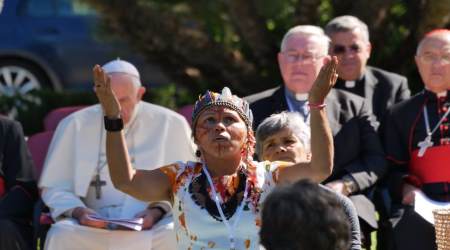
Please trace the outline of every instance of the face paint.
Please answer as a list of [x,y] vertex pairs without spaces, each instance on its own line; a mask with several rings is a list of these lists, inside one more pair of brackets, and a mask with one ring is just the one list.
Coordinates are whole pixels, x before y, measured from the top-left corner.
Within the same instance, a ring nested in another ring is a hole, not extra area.
[[202,112],[199,117],[196,127],[196,134],[195,139],[197,144],[203,153],[211,154],[217,156],[231,156],[232,154],[241,153],[247,134],[247,129],[245,124],[236,111],[227,108],[218,106],[220,107],[213,107]]

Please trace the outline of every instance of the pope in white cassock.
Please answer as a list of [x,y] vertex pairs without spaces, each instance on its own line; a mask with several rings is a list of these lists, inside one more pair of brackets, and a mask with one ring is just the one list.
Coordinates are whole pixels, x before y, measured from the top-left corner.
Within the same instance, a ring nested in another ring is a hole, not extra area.
[[[57,221],[51,227],[46,238],[45,249],[165,249],[176,249],[176,243],[171,216],[165,216],[162,220],[155,224],[163,215],[163,212],[169,210],[167,203],[149,204],[135,199],[115,189],[112,184],[107,166],[105,150],[105,131],[103,123],[103,113],[100,105],[94,105],[72,114],[61,121],[56,130],[48,152],[39,185],[42,189],[42,199],[50,209],[52,217]],[[141,101],[145,88],[141,86],[138,70],[131,64],[119,59],[105,64],[103,68],[110,78],[112,87],[121,105],[121,116],[124,122],[124,133],[133,166],[137,169],[150,169],[172,163],[178,160],[186,161],[194,159],[194,148],[190,137],[191,131],[184,117],[166,108]],[[129,218],[140,217],[144,218],[144,231],[110,230],[106,222],[93,220],[91,214],[112,218]]]

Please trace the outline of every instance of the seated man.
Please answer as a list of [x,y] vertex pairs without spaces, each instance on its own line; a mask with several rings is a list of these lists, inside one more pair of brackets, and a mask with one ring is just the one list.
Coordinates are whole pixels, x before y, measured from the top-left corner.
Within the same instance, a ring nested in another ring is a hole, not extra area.
[[5,250],[22,250],[31,249],[33,236],[31,224],[33,205],[38,196],[36,184],[33,173],[33,167],[31,157],[28,151],[26,143],[24,139],[22,128],[19,123],[0,116],[0,249]]
[[[372,202],[366,197],[378,179],[386,172],[386,162],[381,142],[376,131],[376,121],[362,97],[350,93],[342,90],[332,89],[323,103],[307,103],[308,94],[328,53],[329,40],[320,27],[308,25],[300,25],[289,30],[282,39],[281,50],[278,56],[278,62],[284,82],[282,86],[255,94],[246,98],[249,102],[254,116],[254,126],[258,126],[261,121],[272,114],[287,110],[299,113],[308,124],[310,117],[310,108],[324,107],[326,105],[327,115],[333,135],[334,143],[334,168],[332,174],[324,183],[337,192],[349,197],[355,206],[360,220],[360,225],[363,232],[370,231],[377,226],[375,208]],[[369,245],[370,237],[365,237],[366,245]]]
[[345,216],[344,208],[335,195],[308,180],[302,180],[293,184],[289,184],[275,188],[268,196],[263,204],[262,213],[262,224],[260,232],[261,244],[268,250],[302,250],[306,249],[323,250],[348,250],[350,247],[350,226],[348,221]]
[[[311,161],[311,138],[310,127],[304,122],[299,114],[294,112],[280,112],[282,113],[272,115],[264,120],[258,127],[256,134],[256,151],[262,160],[275,161],[283,161],[295,163],[307,161]],[[321,187],[330,192],[337,197],[338,201],[342,204],[345,213],[351,226],[351,245],[349,249],[354,250],[361,250],[360,228],[357,214],[354,206],[349,198],[339,193],[335,192],[326,186],[320,185]]]
[[[366,24],[354,16],[346,15],[334,18],[324,27],[325,33],[331,38],[331,43],[329,51],[330,55],[338,56],[339,64],[337,69],[339,77],[334,87],[335,88],[344,90],[360,96],[364,98],[379,122],[383,121],[388,109],[393,105],[410,97],[410,93],[407,80],[404,76],[375,67],[367,65],[368,60],[372,52],[372,47],[369,37],[369,30]],[[379,187],[372,197],[379,214],[379,226],[377,234],[377,245],[378,249],[385,249],[389,243],[388,239],[389,235],[385,225],[388,216],[384,202],[386,198],[384,184],[380,179],[378,183]],[[366,238],[370,238],[370,228],[366,228]],[[369,248],[368,241],[365,247]]]
[[384,144],[387,156],[390,162],[388,179],[393,196],[392,213],[393,230],[396,249],[402,250],[429,249],[436,249],[434,226],[415,213],[413,209],[415,192],[420,191],[433,200],[437,201],[450,202],[450,132],[449,128],[450,96],[450,29],[434,30],[426,35],[419,44],[416,52],[415,61],[424,84],[425,89],[411,98],[396,105],[389,112],[385,123],[384,138]]
[[337,69],[339,77],[334,88],[345,90],[357,95],[361,96],[367,100],[369,105],[378,121],[382,121],[387,109],[394,104],[406,99],[410,98],[410,92],[408,86],[407,79],[403,76],[374,67],[366,65],[372,50],[370,41],[368,28],[366,24],[356,17],[347,15],[334,18],[324,27],[326,34],[331,38],[330,55],[338,56],[339,64]]
[[[78,249],[175,249],[175,239],[171,217],[152,227],[168,209],[164,203],[147,205],[115,189],[111,181],[107,164],[105,143],[106,137],[103,122],[103,113],[100,105],[95,105],[72,114],[63,120],[58,126],[48,152],[40,182],[43,200],[50,209],[52,217],[57,221],[49,230],[45,245],[45,249],[67,249],[76,244]],[[141,86],[138,70],[131,64],[122,60],[114,60],[102,66],[107,74],[112,88],[116,95],[121,106],[121,116],[124,124],[115,124],[119,130],[123,125],[133,167],[137,169],[150,169],[179,160],[185,161],[194,159],[190,128],[183,117],[165,108],[141,101],[145,88]],[[111,230],[107,223],[94,220],[89,215],[98,215],[110,218],[123,218],[144,217],[144,231]]]

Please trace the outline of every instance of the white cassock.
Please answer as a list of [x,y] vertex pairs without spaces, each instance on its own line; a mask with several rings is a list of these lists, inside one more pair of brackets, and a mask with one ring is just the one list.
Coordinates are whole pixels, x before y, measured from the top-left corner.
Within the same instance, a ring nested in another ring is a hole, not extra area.
[[[44,249],[176,249],[176,244],[171,217],[164,218],[150,230],[140,231],[126,231],[99,229],[79,225],[75,220],[65,216],[67,212],[76,207],[88,207],[93,209],[103,216],[114,218],[130,218],[147,207],[148,203],[140,201],[115,189],[111,182],[106,162],[105,147],[106,134],[103,124],[103,113],[100,105],[94,105],[70,115],[60,122],[52,139],[44,166],[39,185],[42,189],[42,198],[50,210],[52,216],[57,222],[49,229]],[[191,137],[191,131],[184,117],[168,109],[141,101],[136,107],[135,115],[124,129],[125,136],[132,164],[137,169],[151,169],[179,161],[185,161],[194,159],[194,149]],[[101,180],[107,182],[101,189],[101,198],[97,199],[96,187],[91,184],[95,179],[98,170]]]

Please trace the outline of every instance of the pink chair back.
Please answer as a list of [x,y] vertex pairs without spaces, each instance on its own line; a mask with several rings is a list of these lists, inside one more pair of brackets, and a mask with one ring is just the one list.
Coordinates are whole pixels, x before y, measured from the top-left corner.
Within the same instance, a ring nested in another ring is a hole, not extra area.
[[185,117],[185,118],[189,124],[189,125],[193,125],[191,123],[192,119],[192,115],[194,106],[192,105],[187,105],[182,107],[177,110],[178,113]]
[[61,120],[70,114],[83,108],[87,106],[70,106],[68,107],[63,107],[55,109],[50,112],[45,116],[44,121],[44,130],[47,131],[54,131]]
[[34,162],[37,176],[39,179],[42,169],[47,153],[54,131],[45,131],[33,135],[28,138],[27,142],[32,158]]

